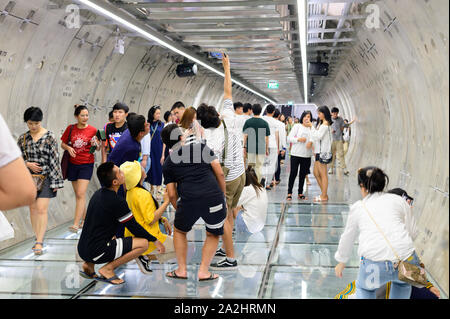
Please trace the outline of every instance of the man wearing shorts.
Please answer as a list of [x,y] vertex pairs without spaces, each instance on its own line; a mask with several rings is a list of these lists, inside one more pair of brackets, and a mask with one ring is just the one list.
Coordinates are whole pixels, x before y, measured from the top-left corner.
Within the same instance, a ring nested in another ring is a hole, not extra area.
[[215,254],[219,240],[219,236],[223,235],[223,226],[226,220],[227,210],[225,195],[226,189],[224,175],[218,159],[206,144],[193,141],[187,144],[179,127],[175,123],[164,127],[161,136],[163,141],[172,151],[163,166],[164,183],[166,184],[170,200],[176,211],[174,225],[174,244],[178,265],[177,269],[165,275],[170,278],[187,279],[187,267],[186,263],[187,253],[187,240],[186,235],[200,217],[204,220],[206,228],[206,237],[202,251],[202,258],[198,273],[198,281],[213,280],[220,276],[207,271]]
[[[128,207],[126,200],[118,196],[117,192],[119,188],[124,182],[125,178],[123,173],[113,162],[107,162],[100,165],[97,170],[97,175],[100,182],[103,187],[95,192],[89,203],[83,229],[78,244],[78,251],[79,255],[84,261],[80,273],[83,277],[96,280],[110,283],[116,285],[124,283],[124,280],[117,277],[114,272],[115,268],[128,262],[136,258],[145,252],[148,248],[148,241],[154,242],[160,253],[164,253],[164,246],[155,237],[150,234],[137,223]],[[113,238],[120,223],[133,233],[137,237]],[[98,270],[99,276],[95,275],[94,265],[107,263]]]

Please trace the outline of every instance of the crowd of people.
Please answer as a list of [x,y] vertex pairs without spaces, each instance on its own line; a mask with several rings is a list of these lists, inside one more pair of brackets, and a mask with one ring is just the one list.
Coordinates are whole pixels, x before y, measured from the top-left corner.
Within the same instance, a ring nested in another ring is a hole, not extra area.
[[[282,163],[290,158],[290,170],[286,200],[292,201],[295,181],[298,175],[298,200],[308,200],[304,185],[313,163],[313,173],[322,193],[313,202],[328,202],[328,175],[333,174],[336,156],[344,175],[350,175],[344,162],[351,135],[350,125],[355,122],[341,119],[338,108],[318,107],[316,120],[310,111],[303,112],[299,118],[287,117],[273,105],[233,103],[230,64],[226,54],[222,59],[225,74],[223,106],[219,107],[203,103],[196,108],[178,101],[163,114],[159,105],[151,106],[146,117],[130,111],[125,103],[116,103],[109,115],[109,122],[99,129],[89,125],[89,109],[83,105],[75,105],[74,114],[75,124],[68,125],[61,138],[60,146],[68,155],[67,168],[62,166],[55,134],[41,126],[43,111],[37,107],[29,107],[23,115],[28,131],[20,136],[15,146],[8,139],[0,157],[0,210],[29,205],[31,223],[36,237],[32,251],[39,256],[43,251],[49,202],[64,185],[65,178],[71,182],[75,197],[74,223],[68,228],[73,232],[81,231],[77,252],[84,262],[80,273],[83,277],[118,285],[125,282],[114,273],[117,267],[134,259],[144,274],[152,273],[151,260],[158,260],[161,264],[176,257],[178,267],[165,275],[170,278],[187,280],[187,234],[201,217],[204,222],[206,233],[198,275],[198,281],[216,280],[219,276],[213,270],[232,270],[238,267],[233,240],[233,229],[247,236],[262,231],[266,218],[269,192],[280,183]],[[340,277],[350,256],[356,234],[360,231],[360,275],[356,281],[357,295],[363,298],[373,298],[378,287],[366,287],[366,269],[376,263],[387,263],[380,286],[391,281],[391,297],[406,298],[411,294],[411,286],[399,281],[392,265],[396,259],[382,239],[373,240],[378,234],[362,210],[365,204],[376,214],[380,222],[395,238],[402,259],[420,265],[409,230],[401,221],[412,217],[409,207],[401,197],[384,193],[388,178],[379,168],[371,167],[358,171],[358,181],[363,199],[353,205],[335,257],[338,263],[335,274]],[[95,172],[101,186],[86,203],[86,192],[94,171],[95,152],[101,152],[101,163]],[[21,180],[21,191],[11,197],[14,187],[3,187],[5,180]],[[173,224],[164,215],[170,204],[176,210]],[[2,136],[10,133],[0,116]],[[222,257],[220,261],[212,263],[213,257]],[[95,272],[96,264],[105,264]]]

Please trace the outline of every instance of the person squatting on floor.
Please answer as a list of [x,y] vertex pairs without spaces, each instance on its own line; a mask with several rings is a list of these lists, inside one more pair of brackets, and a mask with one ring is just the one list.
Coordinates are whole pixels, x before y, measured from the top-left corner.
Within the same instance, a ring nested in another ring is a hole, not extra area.
[[414,236],[414,226],[411,208],[403,198],[395,194],[385,193],[384,190],[389,181],[388,176],[380,169],[376,167],[367,167],[358,170],[358,182],[361,192],[362,198],[351,206],[343,234],[341,236],[335,258],[339,263],[335,268],[336,277],[341,278],[345,265],[351,256],[355,240],[359,233],[359,241],[358,254],[361,258],[359,272],[356,282],[356,299],[376,299],[376,290],[392,281],[389,299],[409,299],[411,295],[411,285],[398,279],[398,268],[394,265],[401,260],[419,266],[421,262],[416,254],[412,237]]
[[[85,278],[98,280],[116,285],[126,282],[117,276],[114,271],[117,267],[137,258],[147,251],[149,247],[149,242],[153,242],[160,253],[165,253],[164,245],[137,223],[125,199],[117,195],[119,187],[125,183],[124,173],[112,162],[107,162],[100,165],[97,170],[97,177],[103,187],[95,192],[89,202],[83,229],[81,233],[77,248],[79,255],[84,262],[80,274]],[[114,238],[119,224],[123,225],[136,237]],[[106,264],[98,270],[97,276],[94,268],[95,264]]]
[[176,209],[174,224],[174,245],[178,265],[177,269],[165,275],[170,278],[187,279],[187,251],[188,245],[186,236],[200,217],[204,220],[206,228],[206,237],[202,251],[202,257],[198,273],[198,281],[218,279],[219,275],[211,273],[208,269],[218,246],[219,236],[223,235],[223,226],[226,220],[227,212],[225,195],[226,191],[224,174],[219,161],[212,150],[204,143],[199,143],[194,140],[190,143],[184,143],[184,136],[180,128],[175,123],[165,127],[161,134],[163,142],[172,150],[163,167],[164,183],[166,184],[171,204]]
[[268,205],[268,199],[266,191],[262,185],[259,182],[252,166],[246,169],[246,179],[245,186],[241,194],[236,211],[236,233],[243,233],[249,235],[262,231],[265,225]]
[[[144,188],[143,183],[146,177],[145,170],[137,160],[133,162],[126,162],[120,166],[120,170],[123,171],[125,178],[126,196],[126,200],[131,211],[138,224],[142,226],[145,230],[153,236],[165,246],[165,253],[160,254],[156,246],[153,242],[149,242],[148,249],[140,256],[135,260],[141,271],[145,274],[152,272],[150,266],[151,260],[156,259],[161,263],[163,263],[170,259],[175,258],[173,239],[171,236],[171,226],[167,218],[162,216],[170,203],[167,191],[164,195],[163,202],[160,207],[149,191]],[[133,233],[126,228],[125,230],[124,237],[134,237]],[[167,235],[162,232],[159,226],[160,221],[164,225]]]

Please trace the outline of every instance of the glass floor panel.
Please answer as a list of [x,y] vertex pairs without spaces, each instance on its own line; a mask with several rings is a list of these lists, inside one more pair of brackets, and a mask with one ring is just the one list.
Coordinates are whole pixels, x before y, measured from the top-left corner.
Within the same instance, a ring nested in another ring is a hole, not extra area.
[[343,231],[343,228],[335,227],[291,227],[281,226],[279,234],[279,243],[290,243],[313,244],[329,244],[338,243],[341,235]]
[[358,272],[358,268],[346,268],[343,273],[343,278],[338,278],[335,276],[334,267],[304,267],[282,266],[272,266],[270,276],[268,282],[268,287],[263,297],[274,299],[278,298],[289,299],[332,299],[357,277]]
[[[309,266],[316,267],[320,266],[329,267],[334,267],[336,263],[334,256],[337,250],[338,245],[336,244],[331,245],[317,244],[289,244],[279,243],[275,252],[272,262],[273,265],[291,266]],[[360,259],[357,253],[357,245],[355,245],[352,256],[346,265],[352,267],[358,267]]]
[[0,261],[0,293],[4,294],[8,293],[12,294],[12,299],[16,295],[22,295],[23,298],[27,294],[33,297],[47,298],[53,295],[59,295],[59,298],[69,298],[88,285],[92,281],[82,278],[78,273],[82,263],[57,261],[35,261],[23,260],[19,263],[16,261]]
[[89,296],[107,296],[167,298],[257,298],[260,287],[264,265],[239,265],[239,269],[235,271],[214,271],[222,277],[212,282],[201,282],[197,281],[196,276],[198,270],[196,265],[189,264],[188,269],[188,280],[170,279],[165,277],[165,273],[176,269],[176,265],[152,265],[153,272],[149,275],[143,275],[138,268],[136,264],[130,263],[125,267],[117,271],[118,276],[122,278],[126,281],[124,284],[117,286],[99,282],[94,286],[83,294],[84,297]]

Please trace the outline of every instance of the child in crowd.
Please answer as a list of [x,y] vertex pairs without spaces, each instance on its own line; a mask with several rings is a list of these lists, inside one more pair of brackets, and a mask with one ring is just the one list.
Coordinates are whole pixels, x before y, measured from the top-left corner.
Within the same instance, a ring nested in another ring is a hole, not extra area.
[[[158,203],[147,190],[142,186],[146,176],[145,170],[138,161],[131,162],[127,161],[119,167],[124,172],[126,191],[126,200],[138,224],[142,226],[148,233],[157,238],[159,242],[163,243],[165,249],[165,253],[159,254],[157,248],[153,242],[149,242],[148,249],[140,256],[136,260],[139,267],[144,274],[152,272],[150,268],[150,260],[156,258],[161,263],[176,257],[174,252],[173,237],[167,235],[162,232],[159,227],[159,222],[163,223],[167,233],[171,236],[171,226],[167,218],[162,216],[170,203],[167,191],[164,195],[164,201],[159,208]],[[134,237],[131,231],[125,228],[125,237]]]

